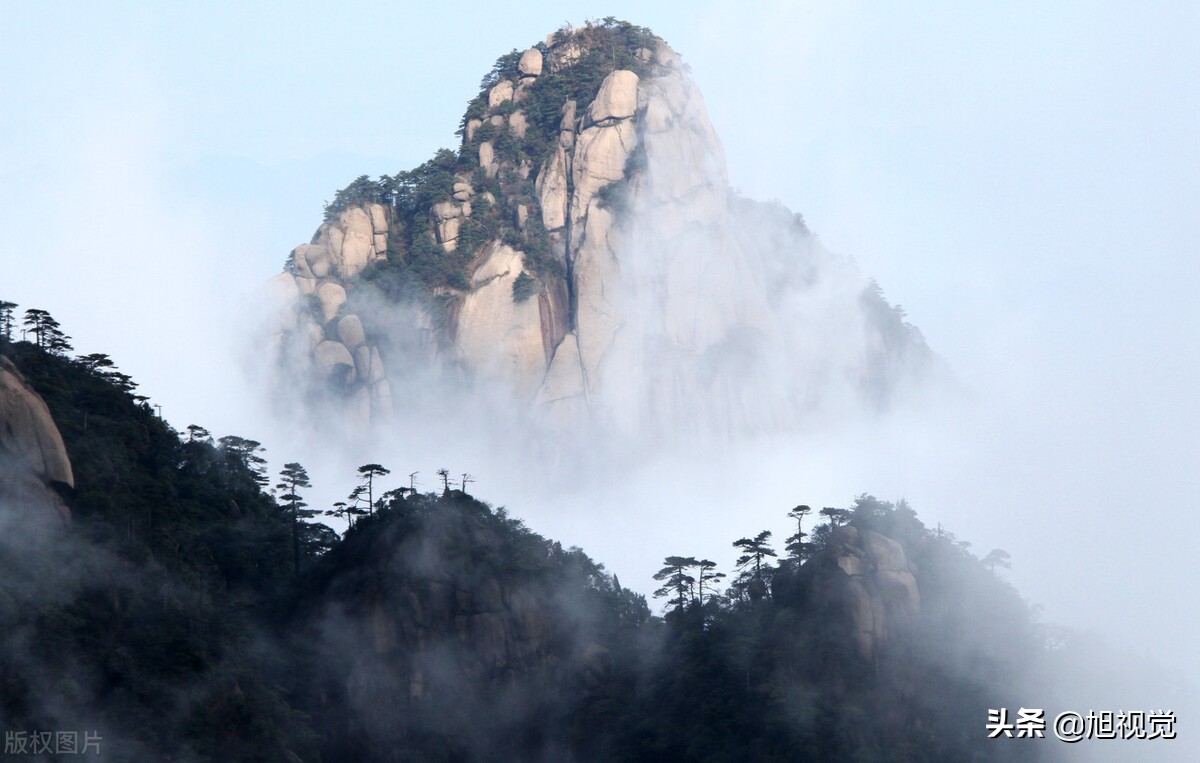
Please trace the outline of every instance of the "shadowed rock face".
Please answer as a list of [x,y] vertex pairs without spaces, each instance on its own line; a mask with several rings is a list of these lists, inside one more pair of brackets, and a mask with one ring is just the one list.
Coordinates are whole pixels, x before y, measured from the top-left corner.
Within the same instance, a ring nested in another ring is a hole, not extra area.
[[74,487],[73,471],[62,438],[44,401],[26,382],[14,365],[6,358],[0,355],[0,499],[10,506],[23,510],[38,520],[65,523],[70,522],[70,512],[53,488],[54,484]]
[[832,610],[841,614],[860,656],[867,661],[879,652],[895,633],[905,628],[920,611],[921,599],[916,580],[903,548],[898,542],[870,530],[863,530],[847,525],[833,529],[829,545],[812,568],[821,571],[812,581],[814,595],[831,605]]
[[[354,204],[320,226],[312,241],[292,252],[293,267],[274,284],[282,303],[276,337],[349,397],[352,416],[368,421],[388,413],[395,375],[410,373],[412,357],[389,357],[387,342],[431,346],[430,361],[463,370],[479,384],[510,389],[514,398],[567,430],[587,420],[618,431],[729,431],[793,429],[828,398],[886,397],[907,375],[930,364],[924,344],[888,308],[871,314],[861,302],[868,283],[849,263],[824,251],[797,217],[777,206],[745,201],[729,190],[723,150],[700,95],[675,51],[654,37],[622,59],[627,67],[592,72],[595,91],[579,94],[541,85],[577,68],[597,67],[588,45],[598,45],[594,27],[561,31],[527,52],[477,98],[463,123],[463,145],[456,176],[425,212],[432,246],[466,268],[453,284],[429,289],[431,300],[383,321],[353,311],[367,309],[353,299],[365,270],[390,257],[407,262],[395,211],[379,203]],[[487,223],[503,207],[507,233],[480,240],[466,231]],[[361,316],[366,333],[341,328]],[[522,273],[534,284],[522,294]]]

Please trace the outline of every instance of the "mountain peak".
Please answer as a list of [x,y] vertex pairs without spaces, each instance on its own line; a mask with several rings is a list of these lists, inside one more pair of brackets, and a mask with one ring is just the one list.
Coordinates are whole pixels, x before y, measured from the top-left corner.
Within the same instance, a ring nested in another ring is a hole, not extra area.
[[375,181],[363,176],[337,194],[311,243],[296,248],[276,284],[284,300],[274,334],[285,365],[307,368],[310,397],[334,387],[360,422],[388,417],[400,399],[429,398],[412,386],[506,388],[512,400],[562,431],[587,422],[614,431],[752,431],[799,427],[813,409],[847,405],[878,406],[932,362],[921,340],[849,263],[823,250],[796,214],[740,198],[729,190],[723,150],[699,92],[675,51],[648,30],[612,18],[579,28],[564,27],[536,45],[500,56],[463,114],[458,152],[442,150],[420,167]]

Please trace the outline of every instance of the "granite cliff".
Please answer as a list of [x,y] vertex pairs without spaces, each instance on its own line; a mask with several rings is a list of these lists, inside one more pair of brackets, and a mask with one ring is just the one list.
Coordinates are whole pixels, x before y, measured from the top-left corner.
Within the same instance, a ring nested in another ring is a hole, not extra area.
[[0,355],[0,502],[7,506],[19,507],[34,520],[55,525],[70,522],[71,514],[56,490],[61,487],[71,488],[75,485],[73,471],[63,440],[45,403],[8,358]]
[[532,48],[501,57],[464,115],[458,153],[443,151],[420,168],[374,181],[362,177],[338,194],[311,242],[295,248],[274,284],[281,306],[274,329],[278,351],[310,393],[333,387],[350,400],[354,419],[376,419],[393,411],[397,385],[432,367],[465,383],[510,390],[515,400],[567,426],[588,421],[621,431],[690,429],[715,431],[797,428],[813,410],[840,405],[881,406],[936,364],[919,335],[850,263],[824,250],[799,217],[777,205],[747,201],[729,188],[721,145],[686,67],[668,44],[642,28],[610,20],[580,28],[563,28]]

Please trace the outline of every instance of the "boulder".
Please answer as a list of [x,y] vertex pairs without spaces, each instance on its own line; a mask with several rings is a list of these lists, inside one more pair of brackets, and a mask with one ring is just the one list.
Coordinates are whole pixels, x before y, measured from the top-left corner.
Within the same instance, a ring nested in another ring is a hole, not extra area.
[[450,201],[442,201],[434,204],[431,208],[431,215],[434,222],[443,221],[463,216],[460,205]]
[[341,285],[330,282],[324,282],[317,288],[316,295],[320,304],[323,322],[327,322],[333,319],[346,301],[346,291]]
[[[293,262],[296,276],[311,278],[318,278],[313,271],[313,263],[327,263],[330,256],[326,246],[319,244],[305,244],[297,247],[293,251]],[[329,266],[325,265],[323,269],[327,272]]]
[[436,228],[437,240],[443,247],[446,252],[456,251],[461,226],[463,218],[457,217],[441,221]]
[[567,100],[560,109],[560,130],[574,132],[576,127],[577,111],[577,104],[575,100]]
[[350,314],[343,317],[339,320],[337,329],[339,338],[342,344],[351,349],[357,348],[365,344],[366,340],[365,333],[362,323],[358,315]]
[[[851,524],[833,529],[823,560],[832,560],[844,578],[840,579],[817,575],[813,584],[821,587],[824,595],[840,599],[840,604],[834,606],[849,617],[848,624],[860,654],[865,659],[869,659],[899,630],[903,629],[920,609],[920,596],[916,581],[902,546],[896,541],[869,530],[860,530]],[[818,559],[813,569],[830,569]]]
[[345,280],[354,278],[373,260],[374,250],[374,227],[370,216],[362,207],[352,207],[340,213],[339,218],[343,232],[342,246],[337,259],[336,267],[339,277]]
[[23,543],[16,538],[22,533],[32,533],[39,537],[64,531],[71,521],[71,513],[55,488],[74,485],[73,470],[60,434],[45,403],[7,358],[0,356],[0,521],[10,542]]
[[431,216],[437,240],[447,252],[456,250],[461,225],[464,218],[470,215],[471,207],[468,202],[460,203],[449,201],[437,202],[431,209]]
[[509,117],[509,130],[520,139],[524,139],[528,128],[528,121],[523,111],[518,110]]
[[375,212],[374,218],[384,218],[378,223],[374,222],[371,214],[361,205],[342,210],[336,218],[321,225],[312,245],[306,248],[297,247],[296,258],[298,264],[302,253],[310,271],[306,273],[298,270],[298,274],[318,278],[335,277],[342,280],[353,279],[371,262],[379,256],[376,247],[376,225],[381,223],[386,231],[386,212],[381,208]]
[[466,141],[469,142],[473,140],[477,131],[482,125],[482,120],[478,118],[472,118],[467,122],[465,137]]
[[624,180],[626,163],[630,154],[638,144],[637,128],[632,121],[627,120],[607,126],[593,126],[579,133],[574,151],[573,167],[574,193],[571,203],[573,220],[578,221],[589,207],[592,197],[602,188],[611,183]]
[[293,271],[295,275],[302,277],[312,277],[311,269],[308,263],[308,249],[314,245],[308,244],[302,244],[291,251],[291,260],[293,264]]
[[537,48],[532,48],[525,51],[521,56],[518,63],[518,70],[522,76],[531,77],[541,76],[543,64],[543,57],[541,52]]
[[528,103],[530,97],[532,85],[536,80],[536,78],[523,78],[516,88],[512,100],[515,105],[520,105]]
[[46,404],[7,358],[0,356],[0,458],[13,468],[31,472],[46,483],[59,483],[74,487],[73,471],[64,443]]
[[470,184],[463,181],[454,183],[452,191],[453,198],[457,201],[469,201],[474,194],[474,190]]
[[655,62],[660,66],[670,69],[676,69],[680,68],[680,59],[678,54],[668,45],[664,41],[659,41],[655,53]]
[[514,86],[512,82],[508,80],[503,80],[493,86],[489,92],[488,101],[489,108],[495,108],[512,99],[514,90]]
[[617,70],[610,73],[603,82],[588,111],[588,123],[594,124],[626,119],[633,116],[637,109],[638,101],[638,85],[639,79],[636,73],[628,70]]
[[313,350],[314,359],[318,368],[326,378],[330,378],[339,375],[345,383],[352,383],[355,378],[355,366],[353,357],[347,348],[339,342],[327,340],[319,343]]
[[479,151],[479,163],[489,178],[494,177],[498,169],[498,165],[495,159],[494,147],[491,141],[485,141],[480,144]]

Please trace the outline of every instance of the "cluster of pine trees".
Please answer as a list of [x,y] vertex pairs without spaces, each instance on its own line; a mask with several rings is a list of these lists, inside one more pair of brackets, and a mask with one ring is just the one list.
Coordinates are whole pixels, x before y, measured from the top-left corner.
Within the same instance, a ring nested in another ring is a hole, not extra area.
[[[439,470],[441,494],[417,492],[413,474],[407,487],[382,490],[387,467],[365,463],[347,500],[321,513],[305,504],[310,478],[301,463],[287,463],[272,486],[260,442],[236,435],[215,438],[197,424],[177,433],[104,354],[70,358],[62,345],[51,346],[44,317],[41,336],[15,341],[11,306],[0,323],[2,349],[46,402],[65,440],[77,483],[65,496],[75,520],[63,538],[39,538],[10,525],[0,539],[0,718],[4,728],[98,730],[115,760],[375,760],[754,761],[1039,760],[1053,752],[1049,745],[989,743],[982,737],[987,708],[1027,701],[1020,690],[1046,655],[1045,640],[1023,600],[992,572],[1008,560],[1000,553],[981,561],[950,534],[925,527],[910,507],[861,495],[850,508],[820,511],[829,521],[805,532],[806,505],[789,512],[796,525],[780,556],[766,531],[733,542],[740,554],[729,586],[711,560],[672,555],[657,577],[670,612],[652,617],[643,598],[624,588],[579,549],[565,549],[464,493],[473,478]],[[821,553],[835,524],[850,524],[897,540],[914,566],[922,598],[921,614],[868,664],[853,647],[836,587],[817,585],[829,573]],[[439,687],[429,675],[422,694],[396,676],[411,675],[420,640],[405,628],[426,628],[424,648],[440,664],[477,664],[477,644],[532,643],[521,662],[461,673],[468,682]],[[511,612],[474,636],[463,618],[489,612],[431,607],[431,603],[493,601],[497,584]],[[540,633],[533,642],[503,624],[505,616]],[[332,514],[348,524],[340,536],[317,519]]]

